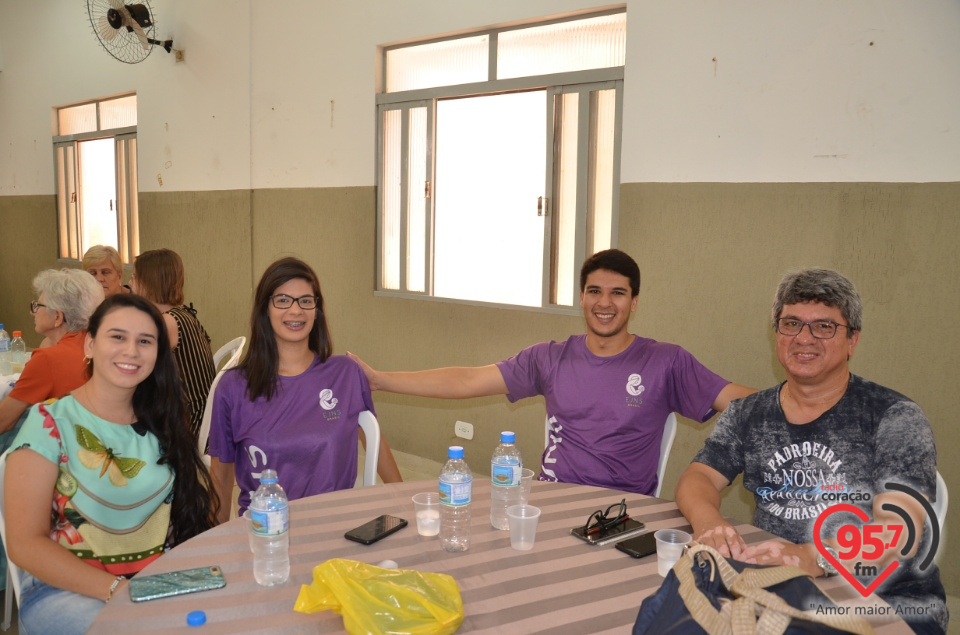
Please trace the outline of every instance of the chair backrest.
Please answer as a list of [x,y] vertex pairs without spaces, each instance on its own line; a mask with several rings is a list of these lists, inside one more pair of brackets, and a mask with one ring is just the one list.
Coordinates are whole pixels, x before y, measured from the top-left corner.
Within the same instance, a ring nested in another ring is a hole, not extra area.
[[949,496],[947,486],[941,474],[937,470],[936,481],[936,502],[932,505],[937,517],[940,527],[942,541],[946,522],[946,516],[948,509]]
[[242,354],[246,341],[246,336],[240,336],[228,342],[218,349],[213,356],[214,367],[220,370],[220,362],[226,357],[228,358],[226,363],[221,370],[225,370],[236,366]]
[[669,459],[670,454],[675,437],[678,423],[675,413],[671,412],[668,416],[665,422],[657,470],[658,483],[653,496],[660,497],[666,469]]
[[[19,568],[7,557],[7,573],[3,620],[2,627],[4,631],[9,629],[12,618],[12,601],[15,596],[19,608],[20,602],[20,579]],[[6,462],[9,450],[0,455],[0,534],[5,552],[7,548],[7,538],[4,513],[4,486]],[[12,586],[13,595],[9,592]]]
[[367,487],[376,485],[377,472],[377,468],[379,457],[380,435],[380,428],[377,420],[373,413],[369,411],[364,411],[359,414],[358,422],[365,435],[366,445],[365,458],[363,476],[363,485]]
[[219,367],[220,360],[227,358],[226,362],[216,375],[208,392],[198,436],[198,451],[208,468],[211,462],[206,452],[206,447],[209,434],[215,390],[224,373],[238,364],[241,357],[246,340],[243,335],[232,340],[220,348],[214,355],[214,366]]
[[[659,497],[670,453],[675,438],[678,423],[675,413],[671,412],[668,416],[665,422],[657,469],[658,483],[653,495]],[[547,416],[545,423],[545,447],[549,447],[551,426],[549,416]]]

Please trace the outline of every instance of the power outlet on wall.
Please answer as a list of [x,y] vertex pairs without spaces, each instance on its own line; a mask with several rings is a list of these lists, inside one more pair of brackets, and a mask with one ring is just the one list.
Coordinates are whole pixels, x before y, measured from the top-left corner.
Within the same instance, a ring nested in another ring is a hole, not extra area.
[[455,426],[455,436],[468,440],[472,440],[474,435],[474,427],[471,423],[460,421],[456,421]]

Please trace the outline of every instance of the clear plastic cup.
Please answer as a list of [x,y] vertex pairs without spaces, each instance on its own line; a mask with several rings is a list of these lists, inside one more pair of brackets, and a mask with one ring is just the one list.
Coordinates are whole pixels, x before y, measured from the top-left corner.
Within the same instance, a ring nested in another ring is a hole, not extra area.
[[507,508],[506,512],[508,517],[511,543],[512,549],[523,551],[531,550],[534,545],[537,525],[540,514],[539,508],[524,504],[511,506]]
[[684,531],[675,529],[663,529],[655,532],[654,536],[656,541],[657,549],[658,572],[661,577],[665,577],[673,567],[682,555],[684,547],[692,541],[692,536],[688,533]]
[[520,492],[520,503],[526,505],[529,501],[533,481],[536,473],[531,469],[523,468],[521,473]]
[[439,492],[435,491],[419,493],[413,496],[413,500],[418,531],[419,535],[428,537],[437,536],[440,530],[440,513]]

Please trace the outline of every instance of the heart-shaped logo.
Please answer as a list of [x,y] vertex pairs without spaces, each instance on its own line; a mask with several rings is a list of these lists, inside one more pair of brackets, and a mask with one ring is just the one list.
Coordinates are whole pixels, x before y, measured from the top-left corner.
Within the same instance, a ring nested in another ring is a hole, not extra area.
[[[848,512],[854,514],[866,524],[870,519],[866,512],[851,504],[839,504],[830,507],[819,515],[814,526],[814,542],[817,549],[852,586],[866,599],[891,573],[897,569],[900,563],[895,560],[888,565],[869,586],[864,587],[857,578],[840,563],[825,547],[821,539],[821,528],[826,519],[833,514],[839,512]],[[889,546],[895,549],[895,544]]]

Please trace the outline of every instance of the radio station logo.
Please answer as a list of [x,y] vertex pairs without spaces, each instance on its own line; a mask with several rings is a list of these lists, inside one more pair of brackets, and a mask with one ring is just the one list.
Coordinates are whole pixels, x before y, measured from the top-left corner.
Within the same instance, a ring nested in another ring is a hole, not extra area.
[[[882,504],[881,509],[897,514],[903,521],[903,525],[866,524],[871,520],[865,511],[849,503],[841,503],[829,507],[819,514],[814,526],[814,542],[817,549],[850,584],[865,598],[875,591],[901,564],[897,558],[893,560],[881,571],[876,563],[891,550],[896,550],[904,531],[907,535],[905,543],[899,552],[899,557],[905,557],[919,539],[924,527],[915,527],[911,516],[899,506],[889,503]],[[908,495],[917,501],[924,509],[931,522],[932,533],[930,548],[918,568],[924,572],[932,563],[940,543],[940,524],[935,512],[929,501],[913,488],[888,481],[885,486],[888,491],[897,491]],[[835,539],[839,548],[835,555],[824,545],[821,535],[822,528],[826,520],[835,514],[851,514],[859,519],[864,525],[844,524],[838,529]],[[873,581],[865,586],[859,579],[874,576]]]

